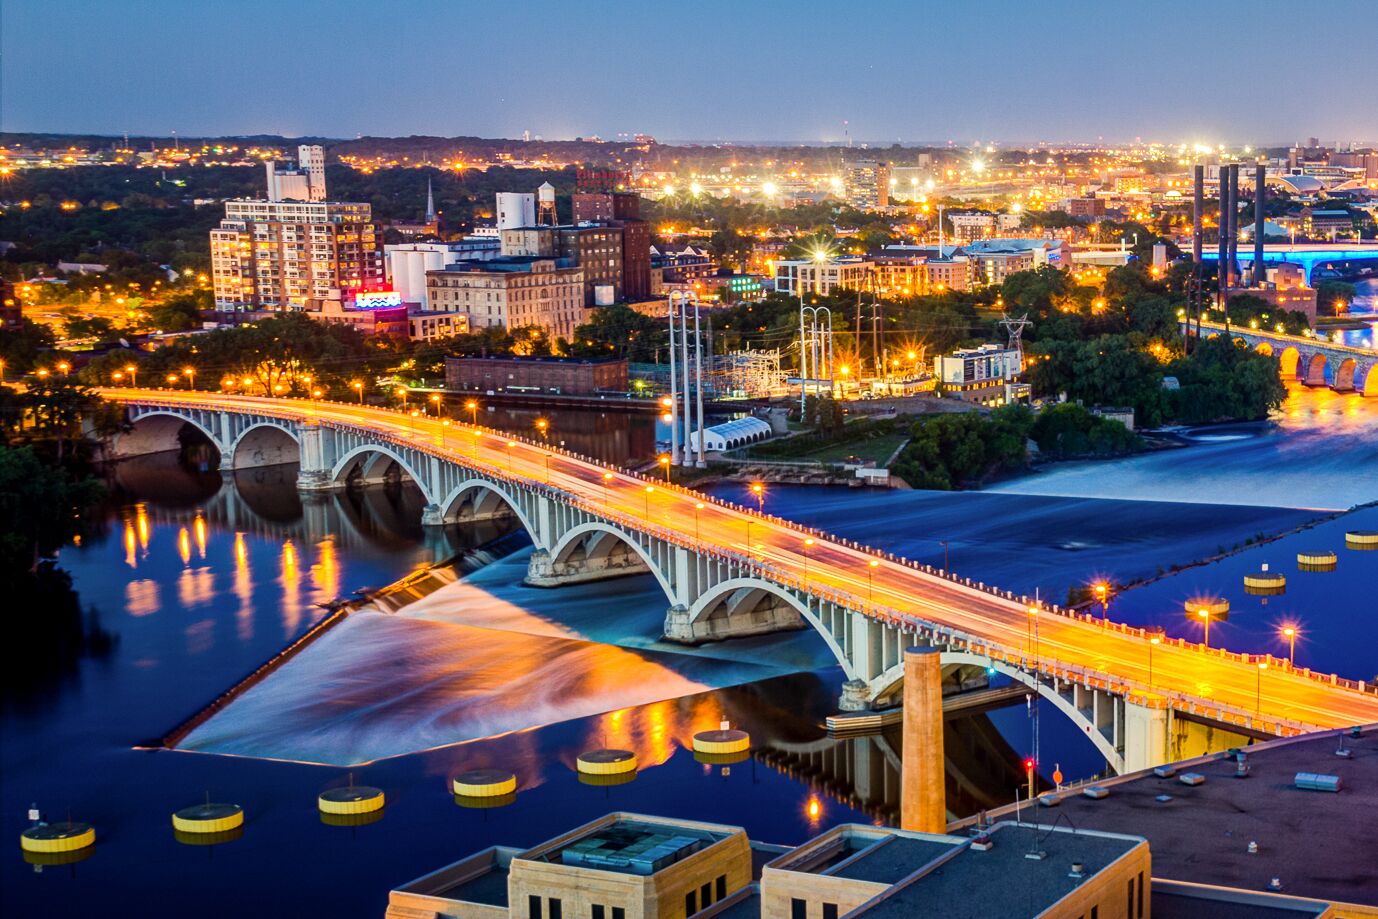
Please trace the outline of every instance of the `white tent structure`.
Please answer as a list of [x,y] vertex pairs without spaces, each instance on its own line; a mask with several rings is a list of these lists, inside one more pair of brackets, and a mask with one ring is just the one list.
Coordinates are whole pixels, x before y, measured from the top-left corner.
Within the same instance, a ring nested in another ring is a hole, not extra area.
[[764,420],[753,417],[745,417],[692,432],[690,436],[690,445],[696,452],[700,438],[702,438],[705,452],[719,452],[736,448],[769,437],[771,433],[771,426]]

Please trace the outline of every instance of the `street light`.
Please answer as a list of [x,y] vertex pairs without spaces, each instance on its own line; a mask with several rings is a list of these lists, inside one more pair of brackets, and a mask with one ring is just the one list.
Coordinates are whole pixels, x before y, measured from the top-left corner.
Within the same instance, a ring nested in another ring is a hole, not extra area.
[[609,472],[604,472],[602,476],[603,494],[605,509],[607,508],[609,503],[608,484],[614,477],[613,473]]
[[1256,714],[1261,714],[1261,680],[1262,674],[1268,667],[1267,661],[1257,663],[1256,690]]
[[416,420],[420,414],[419,410],[414,409],[409,414],[409,424],[411,433],[414,437],[416,429]]
[[63,374],[63,376],[67,376],[71,367],[70,363],[65,360],[57,362],[56,366],[59,372]]
[[407,399],[408,391],[407,387],[403,386],[397,387],[397,391],[400,395],[404,410],[405,408]]
[[433,406],[437,417],[440,417],[441,411],[441,403],[442,399],[441,395],[437,393],[434,393],[430,395],[429,399]]
[[472,424],[477,427],[477,409],[478,405],[476,401],[471,399],[466,402],[466,406],[471,412]]
[[874,559],[868,560],[868,568],[867,572],[868,578],[868,602],[873,601],[873,578],[874,570],[879,566],[879,561]]
[[1198,615],[1202,618],[1204,625],[1204,637],[1203,644],[1205,649],[1209,650],[1209,635],[1211,615],[1209,609],[1203,607],[1198,610]]
[[362,381],[355,380],[350,384],[358,393],[360,405],[363,405],[364,401],[364,385]]
[[1292,625],[1286,625],[1281,630],[1281,634],[1289,641],[1289,667],[1294,667],[1295,663],[1295,641],[1297,633],[1296,627]]
[[805,588],[807,589],[809,574],[808,566],[809,564],[809,549],[814,543],[813,537],[806,537],[803,542],[804,548],[803,547],[804,569],[803,576]]
[[123,378],[124,374],[119,371],[115,371],[112,376],[113,381],[116,383],[120,382]]
[[509,474],[512,474],[512,450],[516,445],[516,441],[506,441],[507,455],[507,465]]
[[750,489],[755,496],[758,502],[758,513],[763,513],[764,487],[760,482],[751,484]]
[[1094,592],[1103,609],[1103,620],[1104,624],[1108,625],[1108,609],[1109,589],[1107,584],[1103,581],[1094,584]]
[[165,379],[170,386],[175,384],[178,378],[178,374],[168,374]]
[[447,446],[447,437],[448,427],[450,426],[451,422],[449,418],[445,418],[441,420],[442,429],[441,433],[442,447]]
[[649,505],[650,497],[654,490],[653,486],[646,486],[644,491],[645,499],[645,519],[649,524]]
[[705,508],[705,504],[701,502],[696,502],[695,507],[695,541],[699,542],[699,516],[701,511]]
[[187,377],[187,388],[191,390],[194,386],[195,367],[188,365],[182,369],[182,373]]
[[666,483],[669,484],[671,480],[670,457],[663,455],[658,458],[659,465],[663,466]]
[[137,387],[137,372],[138,368],[136,364],[131,363],[125,366],[124,371],[130,375],[131,381],[131,387]]
[[535,425],[541,436],[543,441],[549,440],[548,439],[547,435],[549,423],[547,419],[541,418],[536,420]]
[[1163,629],[1159,628],[1150,632],[1149,643],[1149,653],[1148,657],[1149,667],[1149,676],[1148,685],[1151,692],[1153,685],[1153,652],[1154,646],[1158,645],[1163,639],[1164,634]]

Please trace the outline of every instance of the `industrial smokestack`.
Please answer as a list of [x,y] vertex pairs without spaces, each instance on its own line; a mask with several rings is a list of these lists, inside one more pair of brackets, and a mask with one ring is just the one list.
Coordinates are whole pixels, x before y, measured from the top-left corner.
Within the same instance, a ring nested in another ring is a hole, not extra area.
[[1254,243],[1253,282],[1255,287],[1262,287],[1266,282],[1266,273],[1264,262],[1265,217],[1264,210],[1265,186],[1265,166],[1260,163],[1255,166],[1254,212]]
[[1225,309],[1226,292],[1229,288],[1229,165],[1220,164],[1220,251],[1215,262],[1215,275],[1220,283],[1220,291],[1215,298],[1215,304],[1221,311]]
[[1202,259],[1202,251],[1203,247],[1202,234],[1203,203],[1204,197],[1204,166],[1197,164],[1194,168],[1193,228],[1193,262],[1199,265]]
[[1238,264],[1239,208],[1239,164],[1231,164],[1230,169],[1230,223],[1229,246],[1229,272],[1232,287],[1239,283],[1240,275]]

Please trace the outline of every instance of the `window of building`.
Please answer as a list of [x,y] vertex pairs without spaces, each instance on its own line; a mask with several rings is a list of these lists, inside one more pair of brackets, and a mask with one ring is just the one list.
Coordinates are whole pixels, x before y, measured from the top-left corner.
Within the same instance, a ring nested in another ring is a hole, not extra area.
[[549,919],[562,919],[562,900],[558,898],[549,898]]
[[838,919],[839,909],[837,904],[824,902],[822,905],[822,915],[823,919]]
[[697,912],[696,903],[696,891],[691,889],[685,895],[685,913],[686,917],[691,916]]
[[807,901],[797,898],[791,898],[791,919],[807,919]]
[[542,902],[540,897],[536,895],[528,895],[528,919],[542,919]]
[[704,883],[700,889],[700,901],[705,908],[712,903],[712,892],[710,883]]
[[624,907],[613,906],[611,911],[612,913],[612,919],[626,919]]
[[1141,919],[1144,914],[1144,875],[1142,871],[1138,874],[1137,885],[1137,905],[1136,914]]
[[592,919],[605,919],[605,907],[600,904],[595,904],[591,906]]
[[1098,906],[1092,906],[1090,914],[1090,919],[1099,919],[1098,914]]

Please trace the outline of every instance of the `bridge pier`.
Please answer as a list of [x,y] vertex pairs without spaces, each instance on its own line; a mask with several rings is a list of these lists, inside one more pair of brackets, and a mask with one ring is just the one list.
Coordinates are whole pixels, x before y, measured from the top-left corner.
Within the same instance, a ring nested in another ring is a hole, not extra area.
[[422,510],[421,521],[422,527],[440,527],[445,525],[444,509],[439,505],[433,503],[428,503]]
[[843,683],[838,703],[839,710],[843,712],[860,712],[869,710],[872,700],[871,689],[865,681],[858,679],[852,679]]
[[1122,730],[1124,773],[1130,773],[1145,770],[1174,760],[1171,747],[1170,710],[1166,708],[1154,708],[1132,702],[1125,701]]
[[300,463],[298,472],[297,487],[299,491],[308,492],[328,491],[339,487],[332,477],[332,468],[333,464],[326,448],[324,432],[319,422],[309,418],[298,423],[295,431],[299,444]]
[[532,586],[553,587],[603,580],[629,575],[647,573],[650,569],[633,553],[587,555],[581,558],[566,557],[563,561],[554,560],[548,550],[537,548],[530,558],[525,583]]

